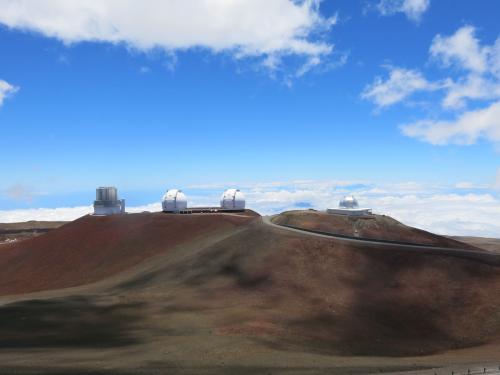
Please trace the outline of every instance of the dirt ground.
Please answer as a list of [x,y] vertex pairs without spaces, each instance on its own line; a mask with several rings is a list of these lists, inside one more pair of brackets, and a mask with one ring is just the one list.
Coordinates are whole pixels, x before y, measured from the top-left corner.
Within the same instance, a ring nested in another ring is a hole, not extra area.
[[324,212],[313,210],[295,210],[281,213],[272,219],[274,223],[282,225],[290,225],[295,227],[332,233],[337,234],[370,239],[379,239],[424,244],[443,247],[472,249],[477,250],[472,244],[461,242],[454,238],[441,236],[419,229],[407,226],[388,216],[375,214],[364,216],[351,216],[328,214]]
[[491,251],[495,252],[500,253],[500,239],[494,238],[472,237],[463,237],[455,236],[450,238],[452,238],[458,241],[464,242],[476,247],[479,247]]
[[[424,374],[482,365],[499,366],[500,357],[500,269],[484,263],[448,256],[412,253],[376,246],[350,245],[334,240],[313,238],[270,227],[262,223],[256,214],[246,213],[238,217],[221,214],[185,218],[181,215],[147,214],[129,215],[100,222],[88,217],[33,239],[0,248],[0,374],[354,374],[417,371]],[[15,278],[12,269],[30,279]]]

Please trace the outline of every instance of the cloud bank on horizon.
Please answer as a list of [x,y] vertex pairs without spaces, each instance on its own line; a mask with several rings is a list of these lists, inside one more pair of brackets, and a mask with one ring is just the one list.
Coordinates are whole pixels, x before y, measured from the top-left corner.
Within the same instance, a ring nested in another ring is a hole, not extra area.
[[[287,183],[277,182],[245,185],[241,187],[247,199],[247,207],[264,215],[280,213],[287,210],[311,208],[321,210],[331,207],[335,207],[343,196],[351,193],[355,195],[362,206],[372,208],[375,213],[388,215],[408,225],[444,235],[467,235],[500,238],[500,223],[497,219],[500,211],[500,199],[493,194],[493,186],[476,186],[465,182],[452,186],[434,185],[411,182],[378,184],[364,181],[295,181]],[[88,206],[30,209],[21,209],[0,211],[0,222],[19,222],[31,220],[72,220],[93,212],[92,206]],[[225,186],[211,185],[209,186],[192,186],[187,189],[190,206],[217,206],[220,191]],[[127,208],[127,212],[134,213],[146,211],[156,212],[162,210],[159,202]],[[202,194],[197,189],[203,189]]]

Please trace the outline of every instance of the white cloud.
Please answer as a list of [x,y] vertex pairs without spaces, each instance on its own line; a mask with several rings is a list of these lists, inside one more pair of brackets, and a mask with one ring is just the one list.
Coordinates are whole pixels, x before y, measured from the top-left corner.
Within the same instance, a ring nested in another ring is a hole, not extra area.
[[500,201],[489,193],[477,194],[438,193],[431,195],[421,192],[420,194],[410,195],[401,195],[395,194],[388,196],[368,197],[370,203],[377,212],[384,213],[397,219],[406,224],[436,233],[451,235],[468,235],[500,237],[500,224],[495,218],[495,214],[500,208]]
[[474,143],[480,138],[484,138],[496,142],[500,142],[500,100],[483,109],[474,110],[463,113],[458,118],[453,121],[442,121],[424,120],[401,126],[403,133],[408,136],[417,138],[435,145],[442,145],[450,143],[465,145],[469,145]]
[[431,58],[439,62],[445,67],[455,66],[467,74],[447,86],[447,94],[443,101],[443,106],[448,109],[461,108],[466,105],[466,100],[494,100],[500,97],[500,39],[498,39],[494,45],[482,45],[475,35],[476,31],[474,27],[470,26],[464,26],[456,31],[453,35],[445,37],[440,35],[435,37],[429,50]]
[[466,103],[466,99],[473,100],[488,100],[500,98],[500,83],[494,80],[488,79],[476,74],[471,74],[458,83],[449,83],[447,93],[443,101],[443,107],[450,109],[459,109],[465,107]]
[[469,70],[481,73],[486,71],[490,48],[481,46],[479,41],[475,36],[475,28],[471,26],[464,26],[456,31],[452,36],[446,37],[439,35],[435,36],[429,51],[431,56],[447,66],[455,65],[462,69]]
[[489,63],[491,71],[499,80],[500,78],[500,38],[497,38],[496,42],[491,48],[489,56]]
[[463,181],[458,183],[457,183],[453,186],[457,189],[471,190],[472,189],[486,189],[490,186],[486,185],[480,185],[467,181]]
[[[378,184],[360,181],[321,181],[309,180],[303,181],[260,183],[245,185],[244,191],[248,207],[264,214],[272,214],[292,209],[313,208],[321,210],[338,205],[339,200],[345,195],[352,193],[356,196],[362,206],[371,208],[377,213],[389,215],[406,224],[437,233],[453,235],[471,235],[500,237],[500,223],[497,219],[500,211],[500,200],[492,189],[482,186],[478,187],[471,184],[456,186],[448,186],[411,182],[405,182]],[[39,209],[0,211],[0,222],[11,222],[33,220],[72,220],[92,212],[92,206],[69,208]],[[188,195],[190,205],[216,205],[222,184],[203,188],[207,191],[200,195]],[[127,208],[128,212],[161,211],[160,202],[147,205]]]
[[[389,78],[385,80],[378,78],[361,93],[362,98],[373,101],[378,107],[385,107],[403,101],[418,91],[438,91],[442,96],[441,107],[447,119],[425,119],[400,126],[404,134],[435,145],[442,145],[450,143],[465,145],[473,144],[481,138],[496,143],[500,140],[500,38],[492,45],[484,45],[477,39],[475,28],[471,26],[464,26],[450,36],[436,35],[429,49],[430,58],[446,69],[447,76],[437,81],[429,81],[418,71],[399,68],[390,68]],[[471,102],[481,103],[481,107],[477,105],[471,108]],[[458,77],[450,78],[451,73],[458,73]],[[453,67],[458,68],[454,72],[447,68]],[[448,111],[452,111],[451,117]]]
[[389,78],[385,80],[378,76],[373,83],[365,87],[361,95],[363,99],[370,100],[380,107],[386,107],[399,102],[407,98],[414,93],[420,91],[433,91],[441,88],[443,84],[430,82],[425,79],[419,71],[395,67],[389,67]]
[[307,62],[300,67],[296,74],[299,78],[305,74],[315,67],[321,64],[321,58],[317,56],[315,56],[310,58]]
[[446,109],[459,109],[465,107],[467,100],[494,100],[500,97],[500,73],[500,39],[492,46],[483,46],[475,36],[475,29],[470,26],[465,26],[456,31],[453,35],[446,37],[439,35],[435,37],[429,50],[431,58],[441,63],[443,67],[456,66],[467,73],[456,81],[448,77],[438,82],[428,81],[419,71],[393,67],[389,67],[389,78],[385,81],[379,77],[370,85],[365,88],[362,94],[363,99],[371,100],[379,107],[388,106],[403,101],[417,91],[426,91],[445,90],[445,95],[441,105]]
[[497,190],[500,190],[500,168],[497,170],[496,179],[493,187]]
[[0,105],[1,107],[4,101],[8,96],[12,95],[18,91],[19,89],[18,87],[14,86],[3,80],[0,80]]
[[48,37],[56,38],[68,44],[87,41],[96,42],[122,43],[133,48],[144,51],[159,48],[169,53],[192,48],[201,48],[216,52],[229,52],[238,58],[252,56],[263,57],[276,55],[281,56],[297,55],[309,59],[330,54],[333,48],[331,44],[314,38],[315,34],[328,31],[336,21],[336,16],[327,19],[319,13],[319,0],[294,1],[290,0],[189,0],[144,0],[139,2],[134,0],[83,0],[79,1],[43,0],[0,0],[0,23],[12,28],[38,32]]
[[[77,207],[43,208],[29,209],[0,210],[0,222],[4,223],[19,222],[23,222],[31,220],[46,221],[70,221],[75,220],[83,216],[93,213],[93,206],[79,206]],[[147,205],[132,207],[127,207],[127,212],[134,213],[138,213],[146,211],[154,212],[161,211],[161,203],[153,203]]]
[[19,222],[23,222],[31,220],[46,221],[71,221],[88,214],[92,212],[92,206],[86,206],[84,207],[72,207],[50,208],[26,209],[4,210],[0,211],[0,222],[6,223]]
[[430,5],[430,0],[382,0],[374,7],[383,15],[392,15],[398,13],[403,13],[410,19],[414,21],[419,21],[424,13],[427,11]]

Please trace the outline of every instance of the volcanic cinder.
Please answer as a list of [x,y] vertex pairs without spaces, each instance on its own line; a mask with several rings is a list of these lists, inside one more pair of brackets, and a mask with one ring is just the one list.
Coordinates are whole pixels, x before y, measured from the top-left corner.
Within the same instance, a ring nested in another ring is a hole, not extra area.
[[[500,269],[487,261],[435,252],[407,251],[399,247],[349,242],[298,233],[268,225],[254,212],[248,210],[238,214],[205,214],[183,215],[150,213],[97,217],[87,216],[40,236],[0,246],[0,373],[193,373],[200,374],[215,373],[365,373],[371,371],[399,371],[440,366],[446,363],[492,361],[500,348]],[[278,216],[273,221],[326,231],[348,231],[349,227],[370,236],[380,233],[385,237],[477,251],[473,246],[407,227],[386,217],[381,222],[323,222],[319,213],[301,211]]]

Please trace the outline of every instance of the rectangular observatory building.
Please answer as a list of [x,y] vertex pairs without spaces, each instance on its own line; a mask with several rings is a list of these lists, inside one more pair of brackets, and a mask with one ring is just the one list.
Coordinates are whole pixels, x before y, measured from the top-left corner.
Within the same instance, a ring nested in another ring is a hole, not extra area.
[[96,190],[96,199],[94,202],[94,215],[108,215],[121,214],[125,213],[125,199],[119,200],[118,198],[117,187],[98,187]]

